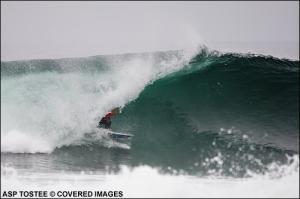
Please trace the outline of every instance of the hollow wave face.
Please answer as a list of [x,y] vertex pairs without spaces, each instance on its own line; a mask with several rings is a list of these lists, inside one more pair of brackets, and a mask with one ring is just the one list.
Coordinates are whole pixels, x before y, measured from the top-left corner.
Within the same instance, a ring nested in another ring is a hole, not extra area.
[[144,89],[137,99],[125,107],[121,116],[116,119],[116,126],[120,129],[135,132],[136,136],[131,146],[137,159],[147,164],[155,166],[161,166],[163,171],[183,169],[193,174],[206,175],[213,173],[218,173],[222,175],[237,176],[247,176],[249,171],[259,173],[265,172],[268,165],[275,161],[285,165],[292,154],[299,154],[299,62],[256,55],[226,54],[221,54],[213,52],[201,51],[182,69],[156,81]]

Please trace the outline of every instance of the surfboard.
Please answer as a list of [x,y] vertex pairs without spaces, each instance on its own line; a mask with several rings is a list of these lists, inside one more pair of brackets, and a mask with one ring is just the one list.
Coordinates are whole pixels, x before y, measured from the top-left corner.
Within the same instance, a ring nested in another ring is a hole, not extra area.
[[109,132],[108,135],[112,138],[130,138],[134,136],[131,134],[123,133],[113,132]]

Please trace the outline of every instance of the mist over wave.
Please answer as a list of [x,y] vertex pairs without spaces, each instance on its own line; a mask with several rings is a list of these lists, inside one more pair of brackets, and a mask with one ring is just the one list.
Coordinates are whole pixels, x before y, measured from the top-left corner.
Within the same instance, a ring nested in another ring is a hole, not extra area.
[[57,147],[70,144],[81,137],[95,127],[98,121],[105,112],[110,110],[114,107],[119,106],[123,107],[138,96],[145,86],[163,75],[180,69],[184,64],[194,54],[188,54],[182,51],[170,51],[172,52],[155,53],[133,54],[110,56],[99,56],[87,58],[52,60],[37,60],[27,61],[5,62],[1,62],[1,81],[2,87],[1,94],[2,107],[1,128],[2,143],[1,148],[3,152],[51,152]]

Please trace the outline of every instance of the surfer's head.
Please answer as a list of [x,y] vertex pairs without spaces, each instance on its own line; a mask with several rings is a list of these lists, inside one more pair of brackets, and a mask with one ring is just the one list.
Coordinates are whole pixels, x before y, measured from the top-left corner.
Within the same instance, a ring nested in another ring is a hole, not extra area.
[[121,108],[117,107],[113,109],[112,108],[111,112],[113,116],[114,116],[120,113],[120,109]]

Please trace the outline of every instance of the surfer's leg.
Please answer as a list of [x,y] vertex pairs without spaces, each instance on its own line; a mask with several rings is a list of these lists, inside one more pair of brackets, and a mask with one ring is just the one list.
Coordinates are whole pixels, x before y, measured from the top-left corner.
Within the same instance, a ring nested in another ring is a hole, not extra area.
[[105,128],[110,129],[111,125],[111,121],[109,121],[105,124]]
[[101,120],[98,124],[98,128],[106,128],[106,124],[102,122],[104,121]]

